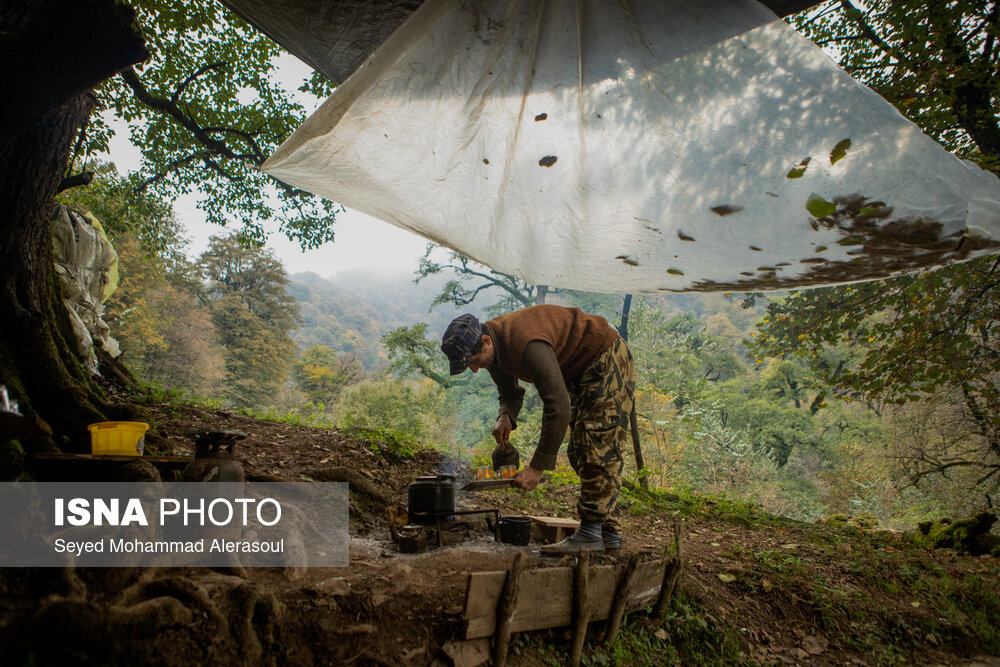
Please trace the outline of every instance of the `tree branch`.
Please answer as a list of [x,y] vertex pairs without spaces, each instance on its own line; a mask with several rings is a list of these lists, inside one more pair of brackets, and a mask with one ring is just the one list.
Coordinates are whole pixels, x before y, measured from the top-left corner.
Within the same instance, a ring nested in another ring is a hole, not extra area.
[[91,182],[94,176],[94,172],[85,171],[62,179],[58,187],[57,192],[62,192],[68,189],[75,187],[87,185]]
[[986,38],[981,52],[980,65],[988,67],[993,57],[993,53],[997,28],[1000,27],[1000,2],[994,2],[987,18],[982,28],[986,33]]
[[202,159],[209,154],[202,152],[197,152],[171,162],[162,170],[150,177],[144,180],[136,186],[135,190],[136,194],[144,192],[150,186],[161,180],[174,171],[194,161]]
[[865,19],[863,12],[856,7],[848,0],[840,0],[840,4],[844,10],[846,16],[858,26],[864,36],[868,38],[871,42],[886,54],[896,59],[899,63],[904,65],[908,70],[916,74],[920,73],[919,66],[912,62],[901,52],[884,41]]
[[236,154],[223,142],[213,139],[189,116],[182,111],[174,101],[153,96],[139,78],[134,69],[130,67],[122,71],[120,75],[125,82],[133,91],[139,100],[151,108],[172,117],[193,135],[198,142],[214,153],[233,159],[237,159]]
[[181,94],[188,85],[203,74],[211,70],[220,68],[226,65],[227,63],[223,61],[205,65],[184,79],[172,95],[170,101],[175,104],[177,103]]

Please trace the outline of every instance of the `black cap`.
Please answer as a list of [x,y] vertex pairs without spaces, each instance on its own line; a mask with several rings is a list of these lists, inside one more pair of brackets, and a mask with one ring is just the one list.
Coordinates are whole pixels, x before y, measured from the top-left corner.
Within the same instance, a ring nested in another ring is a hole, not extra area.
[[481,338],[483,332],[483,328],[477,317],[467,313],[456,318],[451,322],[443,335],[441,349],[449,358],[451,375],[456,375],[465,371],[468,367],[473,350]]

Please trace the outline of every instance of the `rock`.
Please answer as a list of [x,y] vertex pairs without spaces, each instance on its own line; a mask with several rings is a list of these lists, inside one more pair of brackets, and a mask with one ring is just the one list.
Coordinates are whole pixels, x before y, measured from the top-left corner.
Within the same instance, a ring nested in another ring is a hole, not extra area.
[[918,526],[918,530],[910,534],[910,539],[914,544],[939,549],[950,549],[975,555],[1000,554],[1000,537],[993,535],[989,532],[992,526],[997,520],[996,514],[989,512],[982,512],[974,517],[952,521],[950,518],[942,518],[930,523],[922,521]]
[[487,662],[491,658],[489,637],[471,640],[452,640],[442,645],[442,650],[452,661],[455,667],[476,667]]
[[828,647],[828,642],[825,638],[809,635],[802,639],[802,648],[811,655],[819,655],[826,651]]
[[341,597],[350,594],[351,590],[351,583],[342,577],[336,577],[318,582],[313,587],[318,591],[336,597]]
[[864,530],[871,530],[875,528],[879,525],[879,521],[872,513],[864,513],[853,518],[847,523],[850,525],[855,526]]

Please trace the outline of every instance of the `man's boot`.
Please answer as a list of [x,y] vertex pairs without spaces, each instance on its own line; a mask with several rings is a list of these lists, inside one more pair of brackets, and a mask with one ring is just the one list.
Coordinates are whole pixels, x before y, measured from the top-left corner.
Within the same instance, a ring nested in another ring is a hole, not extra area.
[[620,534],[616,529],[605,526],[602,526],[601,534],[604,550],[610,552],[616,552],[621,550],[622,546],[622,539]]
[[554,544],[544,546],[539,550],[542,556],[560,556],[570,554],[578,554],[585,551],[592,552],[604,552],[604,545],[601,534],[601,523],[596,522],[582,522],[580,528],[571,536]]

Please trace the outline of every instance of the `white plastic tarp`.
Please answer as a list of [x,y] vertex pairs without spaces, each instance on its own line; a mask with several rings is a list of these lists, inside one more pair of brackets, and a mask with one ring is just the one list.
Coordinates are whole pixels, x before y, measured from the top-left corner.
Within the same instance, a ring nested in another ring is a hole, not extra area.
[[962,260],[1000,250],[1000,184],[995,176],[948,153],[872,91],[852,79],[817,47],[755,0],[429,0],[264,164],[264,170],[279,179],[417,233],[530,283],[606,292],[767,290],[865,280]]

